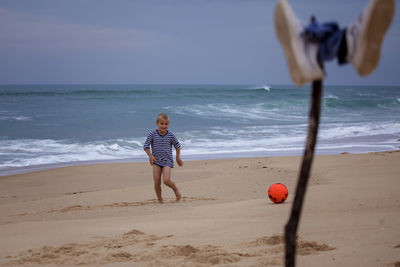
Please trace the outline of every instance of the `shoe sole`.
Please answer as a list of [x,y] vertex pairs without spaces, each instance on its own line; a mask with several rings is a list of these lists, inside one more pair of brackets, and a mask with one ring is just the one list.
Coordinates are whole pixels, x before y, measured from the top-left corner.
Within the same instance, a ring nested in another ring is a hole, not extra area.
[[292,81],[298,86],[302,85],[313,80],[318,80],[323,79],[324,75],[323,71],[314,77],[305,77],[305,73],[302,69],[304,68],[301,63],[301,59],[297,58],[295,50],[299,48],[296,45],[296,41],[295,39],[298,33],[293,32],[292,24],[296,23],[290,21],[296,17],[290,6],[286,0],[280,0],[277,4],[275,10],[274,17],[274,21],[275,31],[279,41],[284,51],[284,52]]
[[304,82],[301,73],[301,67],[294,54],[294,50],[291,43],[292,39],[290,31],[290,27],[288,19],[289,15],[284,11],[288,8],[284,6],[287,2],[279,1],[276,6],[275,10],[274,19],[275,31],[279,41],[284,51],[290,74],[292,79],[295,84],[301,86]]
[[368,22],[368,24],[362,26],[366,29],[361,33],[360,46],[360,51],[358,59],[355,59],[356,65],[354,65],[361,76],[365,76],[374,71],[378,64],[380,59],[380,53],[385,34],[391,23],[394,15],[395,5],[395,0],[372,0],[366,9],[371,11],[364,15],[370,16],[362,19]]

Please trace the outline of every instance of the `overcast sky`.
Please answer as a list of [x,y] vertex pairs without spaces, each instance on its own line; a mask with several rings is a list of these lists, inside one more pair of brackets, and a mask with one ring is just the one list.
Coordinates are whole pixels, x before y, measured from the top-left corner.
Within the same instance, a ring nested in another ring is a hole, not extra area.
[[[282,51],[276,38],[273,25],[273,12],[276,1],[228,0],[37,0],[0,0],[0,84],[17,83],[208,83],[271,85],[292,83],[290,79]],[[385,39],[380,63],[376,71],[366,78],[359,77],[351,66],[340,67],[334,62],[328,63],[326,69],[328,74],[326,84],[371,85],[400,85],[400,20],[397,11],[394,20]],[[294,0],[290,3],[300,19],[308,21],[310,15],[314,13],[319,21],[338,21],[341,26],[345,26],[352,22],[369,1],[363,0]],[[398,10],[400,1],[396,0],[396,5]]]

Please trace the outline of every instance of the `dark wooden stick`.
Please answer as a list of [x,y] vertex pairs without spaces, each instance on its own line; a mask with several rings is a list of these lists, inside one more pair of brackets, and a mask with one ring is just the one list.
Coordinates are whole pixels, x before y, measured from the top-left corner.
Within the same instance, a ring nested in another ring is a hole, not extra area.
[[304,152],[303,159],[296,189],[296,192],[290,217],[285,227],[285,243],[286,247],[285,262],[286,267],[295,267],[296,247],[296,238],[298,226],[302,209],[303,202],[307,186],[314,154],[314,150],[317,138],[321,106],[322,88],[322,80],[312,82],[312,89],[311,102],[309,116],[309,122],[307,140],[306,146]]

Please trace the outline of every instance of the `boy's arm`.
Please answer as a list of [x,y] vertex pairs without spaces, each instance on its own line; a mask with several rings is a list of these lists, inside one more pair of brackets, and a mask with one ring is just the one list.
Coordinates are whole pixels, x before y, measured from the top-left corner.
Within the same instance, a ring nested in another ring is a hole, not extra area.
[[180,157],[180,147],[179,147],[177,148],[176,149],[176,159],[177,163],[179,166],[183,166],[183,162]]
[[150,164],[153,165],[154,163],[155,160],[156,162],[156,159],[151,153],[149,148],[146,148],[145,151],[147,154],[148,155]]

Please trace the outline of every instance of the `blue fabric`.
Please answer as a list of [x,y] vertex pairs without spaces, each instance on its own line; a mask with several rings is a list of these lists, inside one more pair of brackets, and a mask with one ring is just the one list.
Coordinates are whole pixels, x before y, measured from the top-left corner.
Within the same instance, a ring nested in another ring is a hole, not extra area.
[[339,28],[338,24],[335,22],[331,22],[320,24],[316,21],[312,21],[305,29],[303,35],[311,42],[315,42],[320,44],[318,54],[318,59],[321,61],[328,61],[333,59],[337,57],[340,45],[344,36],[345,31]]

